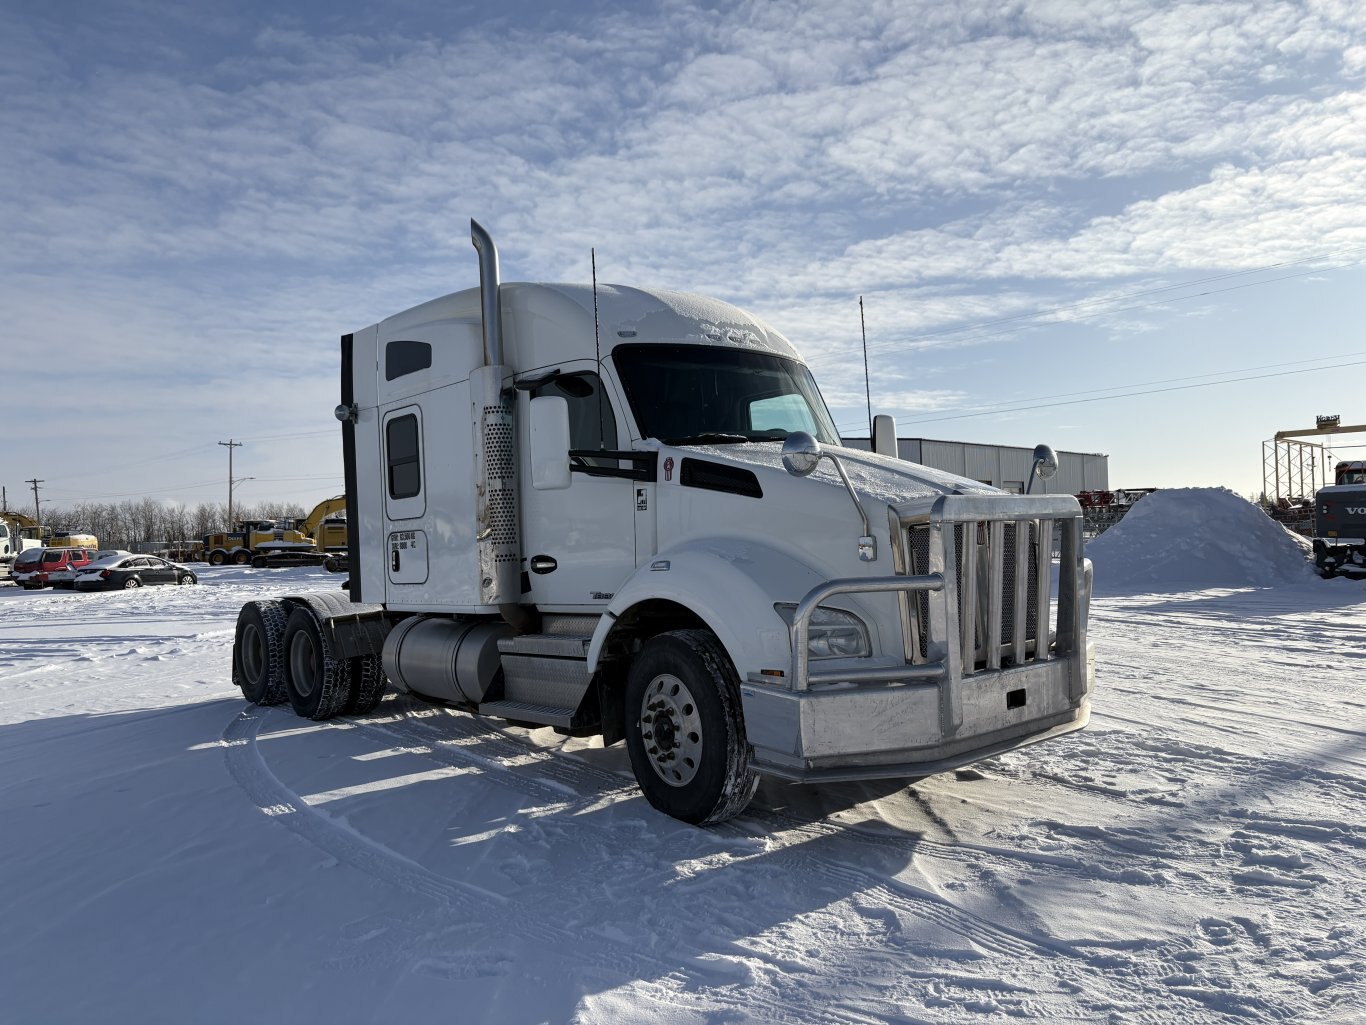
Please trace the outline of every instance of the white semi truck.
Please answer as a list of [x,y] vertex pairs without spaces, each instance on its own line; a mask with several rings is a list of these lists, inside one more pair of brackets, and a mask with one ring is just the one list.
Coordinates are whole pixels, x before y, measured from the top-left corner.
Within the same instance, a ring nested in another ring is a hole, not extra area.
[[[387,686],[477,715],[626,743],[637,783],[652,806],[687,822],[712,824],[743,810],[762,775],[804,782],[925,776],[1083,727],[1089,716],[1095,657],[1086,633],[1091,569],[1083,557],[1081,509],[1071,496],[1017,496],[885,455],[844,449],[809,371],[785,337],[733,305],[696,295],[622,287],[499,282],[497,250],[487,233],[472,221],[481,286],[437,299],[341,338],[341,405],[350,545],[348,590],[249,602],[238,616],[233,679],[257,704],[290,701],[297,715],[317,719],[372,710]],[[1060,536],[1056,583],[1051,572],[1054,535]]]

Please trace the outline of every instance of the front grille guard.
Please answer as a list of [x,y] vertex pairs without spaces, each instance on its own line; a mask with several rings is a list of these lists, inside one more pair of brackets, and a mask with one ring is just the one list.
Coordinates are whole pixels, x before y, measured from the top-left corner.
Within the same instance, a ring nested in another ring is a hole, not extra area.
[[[1083,556],[1082,509],[1073,496],[941,495],[925,508],[919,504],[891,510],[897,576],[838,579],[816,586],[799,602],[791,625],[793,689],[804,692],[816,684],[923,681],[940,683],[941,726],[948,737],[962,725],[962,684],[980,674],[1019,671],[1042,664],[1065,664],[1072,702],[1079,703],[1087,687],[1086,634],[1092,567]],[[899,593],[906,660],[904,665],[812,672],[808,651],[809,621],[816,608],[833,595],[856,593]],[[1051,589],[1052,537],[1059,534],[1059,586],[1054,617]],[[1040,621],[1050,630],[1039,644]]]

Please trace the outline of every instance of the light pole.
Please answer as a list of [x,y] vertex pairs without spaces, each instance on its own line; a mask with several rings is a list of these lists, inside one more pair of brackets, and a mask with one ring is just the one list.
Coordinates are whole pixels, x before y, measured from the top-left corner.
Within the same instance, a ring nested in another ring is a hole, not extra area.
[[230,532],[233,528],[231,517],[231,497],[233,486],[240,484],[246,481],[255,480],[255,476],[247,476],[230,480],[230,489],[229,520],[228,529]]
[[233,508],[233,448],[241,447],[243,443],[234,442],[231,438],[226,442],[219,441],[219,445],[228,448],[228,490],[227,529],[231,531],[233,518],[232,512]]

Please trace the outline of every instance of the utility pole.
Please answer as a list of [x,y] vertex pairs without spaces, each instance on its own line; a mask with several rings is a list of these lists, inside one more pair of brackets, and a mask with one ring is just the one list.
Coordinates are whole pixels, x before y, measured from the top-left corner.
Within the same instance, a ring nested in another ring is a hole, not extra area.
[[30,479],[25,482],[31,485],[34,493],[35,513],[35,523],[41,525],[41,517],[39,509],[39,485],[46,481],[38,479]]
[[233,505],[233,448],[241,447],[243,443],[239,443],[230,439],[226,442],[218,441],[218,445],[229,448],[228,457],[228,505],[226,530],[231,531],[233,519],[232,509]]

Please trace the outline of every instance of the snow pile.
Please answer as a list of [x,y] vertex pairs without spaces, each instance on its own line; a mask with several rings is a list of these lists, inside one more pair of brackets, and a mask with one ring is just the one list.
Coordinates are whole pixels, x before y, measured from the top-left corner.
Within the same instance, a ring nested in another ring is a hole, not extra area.
[[1270,519],[1261,509],[1225,488],[1162,489],[1140,500],[1119,523],[1088,544],[1085,552],[1095,566],[1095,586],[1098,593],[1114,593],[1222,588],[1269,587],[1302,584],[1317,579],[1309,560],[1309,543]]

